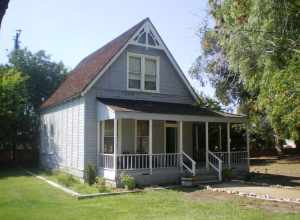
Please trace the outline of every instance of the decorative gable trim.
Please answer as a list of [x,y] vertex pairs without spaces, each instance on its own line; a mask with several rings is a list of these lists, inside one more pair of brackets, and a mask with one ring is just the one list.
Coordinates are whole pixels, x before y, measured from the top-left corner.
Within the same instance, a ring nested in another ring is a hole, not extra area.
[[[138,29],[134,35],[128,41],[109,62],[97,75],[91,83],[85,88],[81,94],[83,96],[87,93],[100,78],[105,72],[119,57],[122,53],[128,46],[130,44],[142,46],[147,48],[151,48],[160,49],[164,51],[182,80],[190,92],[195,101],[196,101],[200,100],[197,94],[188,81],[183,72],[162,39],[158,32],[148,17],[142,26],[142,27]],[[158,44],[152,45],[149,44],[148,34],[150,34],[150,30],[157,43]],[[145,43],[141,43],[137,41],[143,36],[141,35],[145,33],[146,35]]]

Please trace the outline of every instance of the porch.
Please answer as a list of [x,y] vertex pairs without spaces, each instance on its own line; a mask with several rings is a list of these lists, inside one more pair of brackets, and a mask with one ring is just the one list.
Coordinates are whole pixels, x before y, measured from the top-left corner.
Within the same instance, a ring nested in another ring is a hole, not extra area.
[[[237,134],[233,129],[236,125],[245,123],[244,118],[240,117],[232,117],[218,116],[212,117],[191,115],[186,113],[181,115],[150,113],[124,110],[108,104],[99,102],[100,116],[97,123],[97,153],[97,165],[99,174],[108,179],[115,181],[121,173],[129,173],[135,176],[141,175],[143,176],[150,175],[146,178],[158,178],[153,174],[159,174],[159,178],[173,172],[174,179],[178,178],[183,172],[195,175],[204,170],[210,170],[216,173],[220,181],[223,167],[239,169],[248,169],[249,159],[249,143],[245,140],[248,136],[245,129],[243,135],[238,138],[243,137],[243,141],[237,141]],[[240,142],[244,146],[238,146]]]

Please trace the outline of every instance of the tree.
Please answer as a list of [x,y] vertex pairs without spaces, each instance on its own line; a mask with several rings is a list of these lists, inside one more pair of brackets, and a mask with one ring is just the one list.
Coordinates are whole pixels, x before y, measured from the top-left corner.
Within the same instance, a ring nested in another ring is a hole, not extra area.
[[14,68],[1,66],[0,69],[0,83],[1,81],[0,92],[1,93],[0,100],[1,105],[0,112],[0,148],[6,148],[15,149],[19,143],[26,144],[24,140],[29,138],[28,134],[30,133],[28,127],[30,123],[31,114],[28,108],[27,101],[27,94],[25,84],[26,78],[22,76],[22,73],[18,71]]
[[26,88],[28,92],[29,96],[29,103],[35,113],[39,113],[39,108],[42,102],[50,96],[64,78],[67,72],[67,70],[62,62],[57,63],[53,61],[51,61],[51,57],[44,52],[46,51],[39,51],[34,54],[26,49],[19,49],[12,52],[9,57],[9,64],[14,67],[18,70],[22,72],[28,79],[26,81]]
[[[9,57],[9,66],[14,69],[20,72],[23,78],[25,78],[24,85],[26,93],[26,110],[30,116],[27,120],[19,121],[19,125],[22,126],[23,131],[27,131],[27,140],[22,140],[30,143],[33,148],[37,146],[40,123],[39,118],[40,104],[52,94],[59,84],[64,78],[67,71],[65,67],[62,62],[57,63],[53,61],[51,61],[50,56],[46,55],[45,51],[40,51],[34,54],[26,49],[17,49],[12,52]],[[17,91],[19,96],[23,96],[22,92]]]
[[[204,50],[204,55],[208,60],[206,69],[213,77],[214,83],[216,87],[217,96],[222,102],[238,100],[237,103],[239,110],[249,115],[255,131],[259,127],[268,130],[267,128],[272,128],[272,132],[277,136],[276,140],[283,138],[299,138],[296,127],[300,122],[296,112],[299,112],[299,90],[296,89],[299,82],[299,72],[297,62],[300,51],[300,43],[299,39],[300,27],[299,1],[293,0],[282,1],[278,0],[267,0],[263,1],[249,0],[226,0],[222,1],[214,0],[209,0],[209,4],[211,9],[210,13],[214,20],[216,25],[212,28],[205,31],[203,35],[202,46]],[[283,94],[290,97],[282,102]]]
[[1,30],[1,26],[2,20],[8,7],[9,0],[1,0],[0,3],[0,28]]

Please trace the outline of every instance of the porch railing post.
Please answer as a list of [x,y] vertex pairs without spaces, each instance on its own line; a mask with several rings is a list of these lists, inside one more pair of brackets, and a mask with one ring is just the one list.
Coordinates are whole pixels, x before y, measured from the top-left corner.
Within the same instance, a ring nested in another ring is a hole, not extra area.
[[182,173],[183,169],[183,121],[179,121],[179,145],[180,161],[180,170]]
[[206,121],[205,124],[205,140],[206,156],[206,169],[210,168],[209,167],[208,155],[209,147],[209,141],[208,126],[208,121]]
[[152,137],[152,120],[149,120],[149,162],[150,174],[152,174],[152,153],[153,155],[152,149],[153,145],[152,147],[153,142]]
[[227,144],[228,158],[227,157],[228,161],[228,168],[231,168],[231,153],[230,144],[231,146],[230,142],[231,144],[230,133],[230,124],[228,121],[227,126]]
[[113,136],[114,134],[113,138],[114,136],[114,149],[113,162],[114,160],[113,165],[113,167],[116,173],[117,167],[117,148],[118,144],[117,133],[118,129],[117,128],[118,122],[117,124],[117,119],[114,119],[114,131]]

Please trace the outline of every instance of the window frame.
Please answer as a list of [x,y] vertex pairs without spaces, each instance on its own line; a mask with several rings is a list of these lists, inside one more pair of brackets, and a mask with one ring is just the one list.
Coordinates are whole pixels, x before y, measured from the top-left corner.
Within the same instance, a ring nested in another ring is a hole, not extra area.
[[[132,91],[136,91],[154,93],[159,93],[160,89],[159,90],[160,80],[160,76],[159,72],[160,66],[160,61],[158,56],[154,56],[142,54],[133,53],[131,52],[127,52],[127,90]],[[136,57],[141,59],[141,80],[140,89],[132,88],[129,87],[129,61],[130,57]],[[146,59],[151,59],[156,61],[156,90],[153,90],[145,89],[145,78],[146,72],[145,65]]]
[[138,138],[147,138],[148,140],[148,148],[146,149],[145,150],[144,154],[149,154],[149,147],[150,141],[149,130],[148,131],[148,134],[146,136],[142,136],[138,135],[139,131],[138,130],[138,123],[141,122],[146,122],[148,124],[148,130],[149,129],[149,124],[149,120],[136,120],[138,119],[134,120],[134,125],[135,129],[134,136],[134,150],[136,154],[139,153],[137,154],[141,154],[143,153],[137,151],[140,150],[138,144]]
[[[114,125],[113,119],[110,119],[102,121],[102,153],[105,154],[114,154]],[[112,142],[112,151],[111,153],[107,152],[107,149],[105,149],[105,138],[111,138],[113,139]],[[108,123],[108,121],[112,121],[113,125],[112,130],[112,135],[106,135],[106,127]]]

